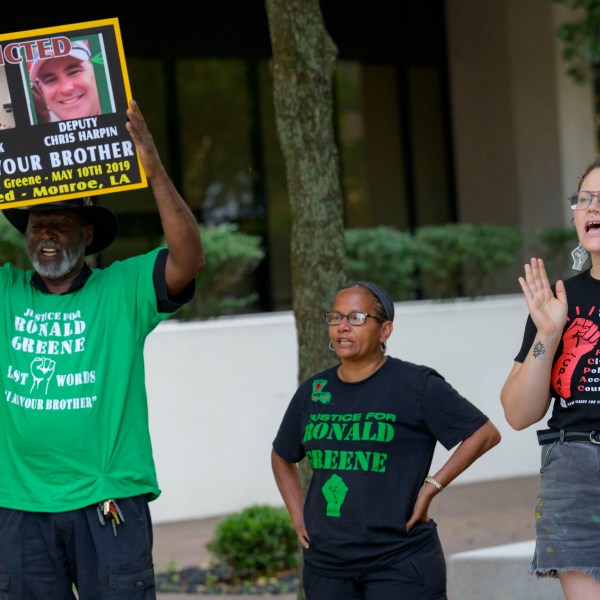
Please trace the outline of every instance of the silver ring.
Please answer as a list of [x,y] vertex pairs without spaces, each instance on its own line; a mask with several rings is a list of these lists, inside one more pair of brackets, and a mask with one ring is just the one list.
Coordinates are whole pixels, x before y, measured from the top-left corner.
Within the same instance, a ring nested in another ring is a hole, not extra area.
[[590,432],[589,439],[590,437],[590,442],[597,445],[600,445],[600,441],[595,440],[593,437],[596,433],[595,429],[594,431]]

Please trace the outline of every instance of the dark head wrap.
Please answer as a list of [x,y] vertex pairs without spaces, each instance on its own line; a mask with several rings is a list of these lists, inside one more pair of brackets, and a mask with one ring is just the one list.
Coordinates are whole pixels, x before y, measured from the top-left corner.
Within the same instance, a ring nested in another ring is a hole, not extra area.
[[373,283],[366,281],[355,281],[344,287],[346,288],[356,286],[361,286],[367,288],[379,301],[383,307],[386,315],[387,320],[392,321],[394,320],[394,314],[395,314],[393,301],[387,292],[381,287]]

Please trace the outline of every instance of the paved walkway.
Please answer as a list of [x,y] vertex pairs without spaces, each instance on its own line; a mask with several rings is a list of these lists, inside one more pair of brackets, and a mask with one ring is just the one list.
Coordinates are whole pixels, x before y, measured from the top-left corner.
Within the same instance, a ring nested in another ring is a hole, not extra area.
[[[446,557],[457,552],[529,540],[535,538],[534,515],[538,477],[533,476],[471,484],[450,485],[434,501],[429,514],[438,524],[438,530]],[[154,557],[157,572],[164,571],[169,564],[179,568],[201,564],[211,558],[204,545],[212,537],[214,527],[221,517],[154,525]],[[296,600],[296,593],[259,597],[276,600]],[[183,600],[184,594],[158,594],[158,600]],[[222,600],[250,600],[255,596],[243,595],[225,595]]]

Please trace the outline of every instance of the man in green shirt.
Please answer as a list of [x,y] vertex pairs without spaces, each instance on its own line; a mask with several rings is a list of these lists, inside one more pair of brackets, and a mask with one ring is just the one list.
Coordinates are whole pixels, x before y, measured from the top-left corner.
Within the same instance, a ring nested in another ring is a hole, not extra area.
[[3,215],[25,236],[27,252],[34,269],[21,270],[8,263],[0,267],[0,353],[2,357],[0,385],[4,396],[0,409],[0,596],[23,600],[74,599],[74,588],[81,600],[99,600],[113,597],[155,599],[152,553],[152,525],[147,503],[160,495],[149,433],[143,350],[147,334],[194,296],[196,275],[205,265],[197,221],[164,169],[151,134],[135,101],[130,101],[127,126],[154,194],[167,246],[114,263],[105,269],[89,268],[84,257],[104,250],[116,237],[118,226],[114,213],[84,198],[4,210]]

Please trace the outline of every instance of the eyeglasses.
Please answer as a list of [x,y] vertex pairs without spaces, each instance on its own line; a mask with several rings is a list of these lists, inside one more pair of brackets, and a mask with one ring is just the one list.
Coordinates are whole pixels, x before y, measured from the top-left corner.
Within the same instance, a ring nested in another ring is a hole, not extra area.
[[572,194],[569,198],[570,206],[572,210],[580,210],[585,209],[589,207],[594,197],[600,202],[600,192],[582,191]]
[[339,325],[344,317],[345,317],[350,325],[355,326],[359,326],[364,325],[369,317],[382,321],[384,320],[381,317],[364,312],[352,312],[347,314],[343,314],[338,312],[328,312],[324,314],[325,320],[328,325]]

